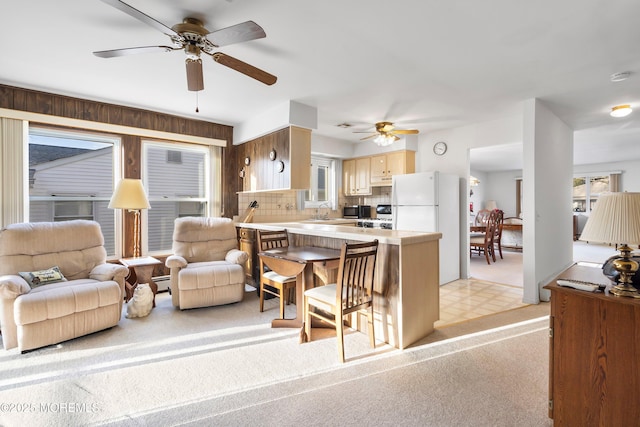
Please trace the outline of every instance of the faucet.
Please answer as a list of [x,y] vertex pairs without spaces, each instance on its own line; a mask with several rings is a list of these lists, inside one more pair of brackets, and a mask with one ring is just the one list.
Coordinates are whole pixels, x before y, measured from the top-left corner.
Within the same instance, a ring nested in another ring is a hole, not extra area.
[[325,211],[324,215],[318,217],[318,219],[328,219],[329,217],[330,206],[329,203],[325,202],[319,205],[319,209],[317,211],[322,208],[326,208],[326,213]]

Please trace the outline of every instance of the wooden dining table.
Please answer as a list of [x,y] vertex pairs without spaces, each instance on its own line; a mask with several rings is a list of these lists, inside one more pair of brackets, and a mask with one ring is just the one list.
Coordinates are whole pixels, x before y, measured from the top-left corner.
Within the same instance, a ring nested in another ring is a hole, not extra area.
[[[272,322],[272,327],[277,328],[283,327],[296,328],[302,328],[304,324],[303,312],[304,306],[304,291],[312,287],[314,282],[314,264],[320,264],[329,269],[333,268],[337,268],[340,257],[341,250],[309,246],[290,246],[285,248],[277,248],[259,252],[258,255],[269,268],[280,275],[289,276],[296,276],[296,318],[292,319],[274,319]],[[301,336],[301,340],[305,337]]]

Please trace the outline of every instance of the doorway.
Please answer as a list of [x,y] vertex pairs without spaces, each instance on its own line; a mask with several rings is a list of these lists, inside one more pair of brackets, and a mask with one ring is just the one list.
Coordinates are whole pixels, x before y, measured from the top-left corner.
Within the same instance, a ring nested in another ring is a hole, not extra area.
[[482,209],[501,209],[504,213],[505,222],[509,224],[520,224],[520,226],[504,227],[510,230],[503,230],[503,240],[506,244],[502,245],[502,259],[496,252],[496,261],[488,263],[484,255],[470,254],[468,267],[469,279],[472,279],[516,287],[522,289],[524,280],[523,276],[522,239],[521,225],[522,221],[522,143],[473,148],[469,150],[469,176],[475,179],[469,181],[469,223],[474,225],[477,212]]

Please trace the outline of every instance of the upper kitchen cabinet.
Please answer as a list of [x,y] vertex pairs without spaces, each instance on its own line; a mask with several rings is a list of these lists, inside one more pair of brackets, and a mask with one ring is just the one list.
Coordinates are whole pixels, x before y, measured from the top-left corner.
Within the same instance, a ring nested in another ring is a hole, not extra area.
[[371,186],[390,186],[392,183],[392,176],[411,173],[415,173],[415,152],[404,150],[402,151],[392,152],[374,156],[371,157]]
[[371,194],[370,177],[370,170],[371,164],[369,156],[362,158],[343,160],[343,189],[345,196],[366,195]]
[[251,192],[298,189],[309,189],[310,185],[311,150],[311,131],[307,129],[291,126],[248,142],[239,147],[238,156],[238,168],[242,183],[242,192]]

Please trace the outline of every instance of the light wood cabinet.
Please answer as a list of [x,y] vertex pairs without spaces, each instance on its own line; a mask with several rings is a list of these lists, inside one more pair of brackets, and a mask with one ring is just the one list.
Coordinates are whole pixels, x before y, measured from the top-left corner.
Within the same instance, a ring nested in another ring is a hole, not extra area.
[[257,252],[256,232],[254,229],[244,228],[237,228],[239,244],[239,249],[247,253],[249,257],[244,266],[247,282],[252,285],[258,286],[257,282],[259,281],[259,265]]
[[363,158],[351,159],[343,161],[343,191],[345,196],[366,195],[371,194],[370,177],[370,157],[365,157]]
[[357,158],[355,164],[356,186],[356,195],[364,195],[371,194],[370,179],[370,158]]
[[393,176],[415,172],[415,151],[404,150],[373,156],[371,158],[371,186],[387,186],[391,185]]
[[342,181],[343,187],[343,194],[346,196],[351,196],[356,194],[355,189],[355,159],[348,160],[344,160],[342,165],[343,173]]
[[[558,286],[555,281],[544,287],[551,291],[550,344],[549,416],[557,426],[626,426],[637,425],[640,418],[640,346],[640,300],[614,296],[600,292],[594,293]],[[559,278],[605,283],[609,282],[599,268],[574,265],[561,274]]]

